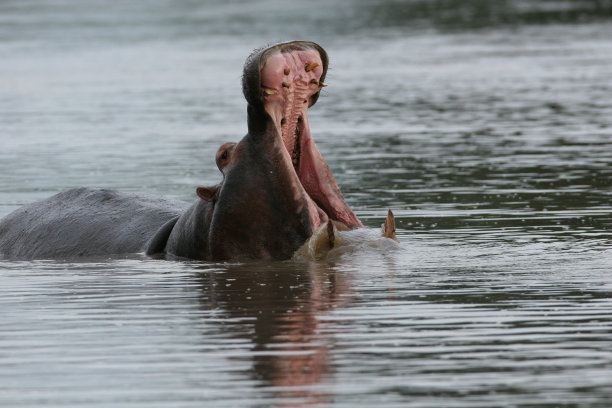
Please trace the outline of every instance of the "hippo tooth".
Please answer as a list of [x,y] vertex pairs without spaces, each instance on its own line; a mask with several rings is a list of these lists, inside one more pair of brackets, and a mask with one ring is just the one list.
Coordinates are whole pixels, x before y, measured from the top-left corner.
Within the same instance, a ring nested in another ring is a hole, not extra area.
[[395,218],[393,212],[389,208],[385,223],[381,224],[382,236],[384,237],[392,239],[399,242],[396,236],[396,227]]
[[290,75],[289,74],[291,70],[291,68],[285,68],[284,70],[284,74],[286,75]]
[[311,63],[307,65],[306,64],[305,71],[308,72],[321,65],[319,63],[313,62],[315,63]]
[[281,122],[281,126],[282,125],[286,124],[287,120],[286,118],[282,118],[280,124]]
[[284,82],[282,82],[282,87],[287,88],[289,88],[290,87],[288,83]]
[[269,95],[273,95],[278,94],[278,91],[274,89],[270,88],[264,88],[264,90],[265,94]]
[[328,220],[327,225],[327,232],[329,243],[330,248],[333,248],[335,244],[335,237],[334,226],[331,220]]
[[321,87],[326,87],[327,85],[327,84],[321,81],[319,83],[320,88]]

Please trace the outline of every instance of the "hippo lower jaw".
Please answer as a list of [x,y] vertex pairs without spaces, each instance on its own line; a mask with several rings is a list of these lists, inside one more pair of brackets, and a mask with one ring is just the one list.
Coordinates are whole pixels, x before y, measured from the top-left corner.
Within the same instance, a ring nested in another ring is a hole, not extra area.
[[303,189],[310,209],[313,230],[328,219],[340,222],[350,228],[359,227],[363,225],[347,205],[333,176],[312,138],[308,122],[307,109],[316,102],[321,88],[326,86],[323,81],[327,68],[327,54],[315,44],[302,42],[293,42],[278,45],[268,49],[263,53],[259,63],[264,107],[273,128],[282,140],[286,150],[285,160],[289,159],[301,185],[294,187],[299,190]]

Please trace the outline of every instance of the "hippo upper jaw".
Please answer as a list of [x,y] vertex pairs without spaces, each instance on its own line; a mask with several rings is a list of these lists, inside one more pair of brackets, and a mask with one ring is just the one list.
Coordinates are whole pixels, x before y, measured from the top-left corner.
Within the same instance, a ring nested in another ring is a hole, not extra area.
[[[322,88],[327,85],[323,82],[328,66],[328,57],[324,50],[317,44],[299,41],[280,44],[266,49],[258,57],[260,98],[250,101],[260,107],[252,111],[261,111],[261,105],[265,112],[268,131],[273,130],[282,140],[293,169],[297,176],[311,208],[316,214],[313,218],[314,228],[329,218],[342,223],[351,228],[359,227],[363,225],[347,205],[330,169],[318,149],[311,135],[308,119],[308,108],[316,103]],[[252,95],[251,91],[244,95]]]

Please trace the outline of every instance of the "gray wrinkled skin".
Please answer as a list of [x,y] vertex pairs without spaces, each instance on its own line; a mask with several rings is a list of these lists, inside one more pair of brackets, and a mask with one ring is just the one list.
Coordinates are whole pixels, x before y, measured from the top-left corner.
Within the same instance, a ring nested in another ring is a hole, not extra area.
[[143,252],[156,232],[167,222],[178,217],[189,205],[179,201],[136,195],[123,194],[110,190],[100,189],[78,188],[57,194],[47,199],[22,207],[10,214],[0,221],[0,257],[11,259],[70,259],[79,257]]

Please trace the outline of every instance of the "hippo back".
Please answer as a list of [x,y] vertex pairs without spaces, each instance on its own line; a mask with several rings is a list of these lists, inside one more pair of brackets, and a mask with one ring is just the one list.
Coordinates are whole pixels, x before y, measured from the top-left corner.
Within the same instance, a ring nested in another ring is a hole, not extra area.
[[134,253],[144,251],[148,242],[165,223],[178,217],[189,205],[180,201],[140,195],[122,194],[112,190],[100,189],[78,188],[57,194],[47,199],[21,207],[0,221],[0,258],[15,259],[69,259],[88,256]]

